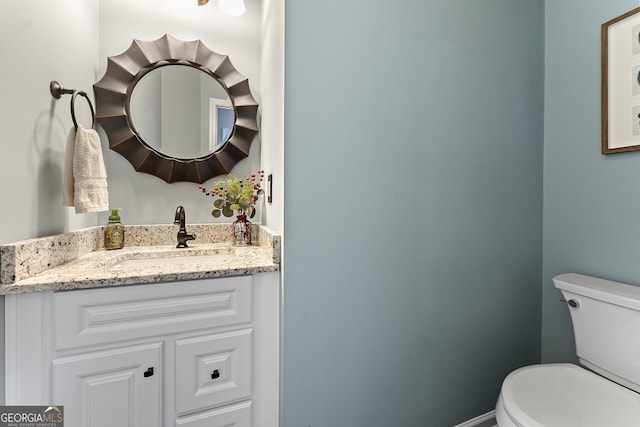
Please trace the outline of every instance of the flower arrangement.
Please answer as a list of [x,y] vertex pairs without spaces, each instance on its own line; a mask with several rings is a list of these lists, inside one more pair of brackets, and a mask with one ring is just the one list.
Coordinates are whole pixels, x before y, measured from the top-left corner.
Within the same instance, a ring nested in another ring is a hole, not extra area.
[[236,212],[237,219],[243,221],[249,218],[254,218],[256,210],[254,206],[259,197],[265,192],[261,187],[261,183],[264,179],[264,171],[261,170],[242,179],[230,174],[229,177],[215,182],[214,188],[208,190],[201,185],[197,188],[207,196],[215,197],[214,208],[211,214],[216,218],[221,216],[230,217]]

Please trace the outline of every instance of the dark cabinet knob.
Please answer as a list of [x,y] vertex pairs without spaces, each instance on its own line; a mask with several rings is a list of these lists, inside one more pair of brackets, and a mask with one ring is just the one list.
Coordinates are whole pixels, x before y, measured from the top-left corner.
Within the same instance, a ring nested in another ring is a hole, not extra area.
[[219,370],[215,369],[211,375],[211,379],[216,379],[220,377],[220,373]]
[[154,374],[154,370],[153,367],[150,367],[143,373],[144,377],[149,377],[153,375]]

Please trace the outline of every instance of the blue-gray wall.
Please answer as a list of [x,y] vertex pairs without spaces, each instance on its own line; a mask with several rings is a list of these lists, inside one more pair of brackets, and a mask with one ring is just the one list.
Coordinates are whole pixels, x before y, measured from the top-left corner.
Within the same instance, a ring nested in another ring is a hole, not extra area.
[[406,0],[402,2],[359,0],[295,0],[286,3],[285,239],[284,384],[284,427],[366,427],[415,426],[448,427],[493,409],[503,376],[515,367],[540,361],[542,241],[543,55],[543,0]]
[[564,0],[546,2],[546,75],[544,185],[544,245],[542,338],[543,360],[548,362],[575,360],[573,336],[568,310],[559,300],[561,295],[553,286],[551,279],[556,273],[577,272],[640,285],[640,228],[637,223],[640,216],[640,152],[604,156],[600,152],[600,25],[638,6],[638,0]]

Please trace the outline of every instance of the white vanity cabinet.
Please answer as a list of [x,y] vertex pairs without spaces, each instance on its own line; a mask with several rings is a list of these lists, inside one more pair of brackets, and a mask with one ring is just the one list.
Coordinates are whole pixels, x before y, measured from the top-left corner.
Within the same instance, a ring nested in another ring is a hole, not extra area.
[[6,344],[6,405],[63,405],[66,427],[149,427],[190,426],[277,427],[279,398],[279,274],[268,272],[255,275],[55,292],[37,292],[5,296]]

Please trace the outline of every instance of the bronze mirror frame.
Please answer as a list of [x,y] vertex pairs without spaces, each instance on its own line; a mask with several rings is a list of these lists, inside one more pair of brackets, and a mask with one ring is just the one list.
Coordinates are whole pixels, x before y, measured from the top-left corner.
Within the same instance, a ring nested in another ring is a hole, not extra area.
[[[108,57],[107,69],[102,79],[93,85],[96,104],[96,119],[108,136],[109,147],[127,159],[136,171],[151,174],[169,183],[178,182],[191,182],[202,183],[214,177],[229,173],[238,162],[249,155],[250,147],[259,131],[257,120],[258,104],[251,94],[248,79],[237,71],[227,56],[212,51],[199,40],[184,41],[167,34],[154,41],[134,40],[128,49],[120,55]],[[130,113],[131,95],[136,85],[147,73],[166,65],[183,65],[196,68],[217,80],[227,92],[231,101],[235,119],[231,134],[221,149],[198,158],[182,159],[163,154],[144,141],[135,128]]]

